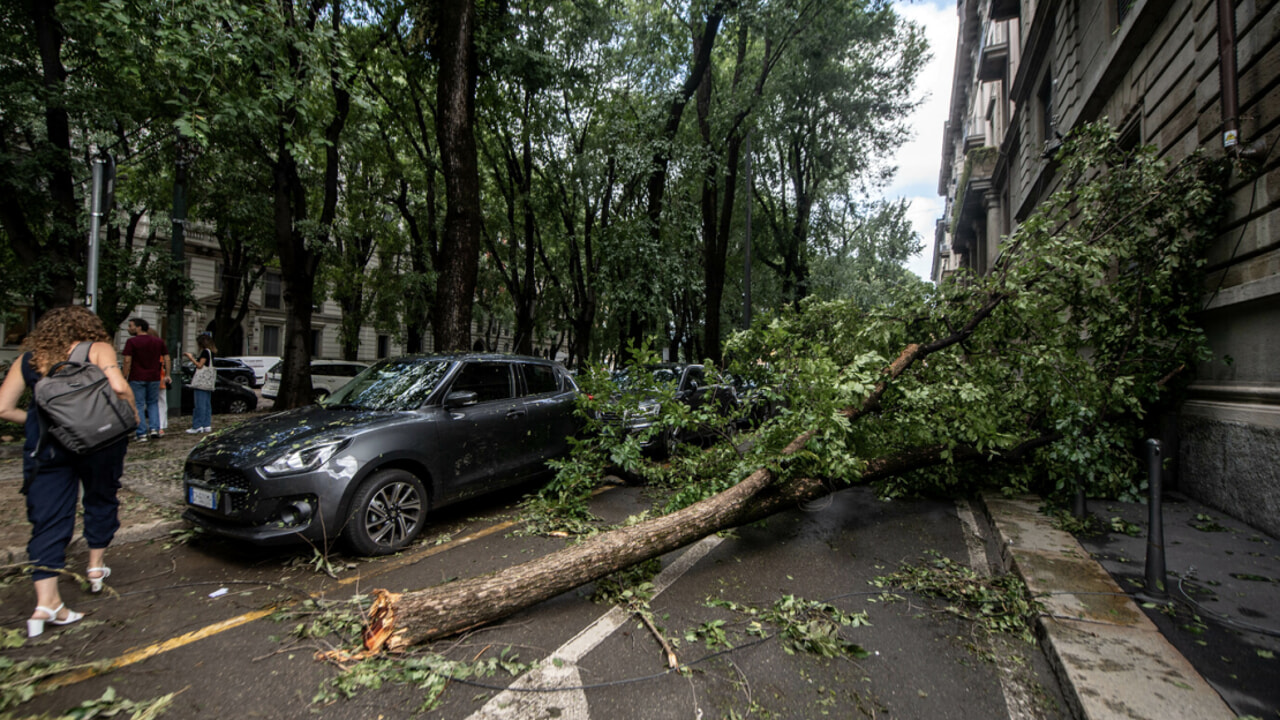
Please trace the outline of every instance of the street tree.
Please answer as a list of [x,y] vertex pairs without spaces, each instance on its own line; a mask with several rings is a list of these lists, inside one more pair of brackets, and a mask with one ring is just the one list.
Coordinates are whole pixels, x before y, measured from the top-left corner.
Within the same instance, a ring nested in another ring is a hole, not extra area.
[[795,39],[795,51],[782,57],[759,120],[762,136],[756,144],[754,200],[760,209],[759,260],[780,277],[784,302],[799,301],[809,294],[815,214],[825,212],[822,206],[829,202],[843,203],[852,188],[873,187],[891,172],[883,164],[889,153],[906,138],[905,117],[913,105],[910,90],[926,56],[921,30],[902,22],[888,4],[853,1],[823,15],[823,21]]
[[[165,137],[172,114],[162,105],[166,90],[156,78],[165,76],[165,17],[150,6],[65,0],[56,2],[0,3],[0,63],[6,68],[0,76],[0,227],[12,262],[6,266],[6,304],[30,305],[37,315],[49,307],[81,302],[88,247],[88,215],[86,208],[92,159],[106,150],[119,156],[121,174],[132,172],[134,181],[148,177],[157,144]],[[106,218],[109,238],[101,280],[110,296],[105,318],[113,328],[112,318],[151,296],[153,282],[165,283],[174,269],[167,263],[157,263],[148,249],[132,246],[140,218],[161,206],[155,197],[122,188],[120,215]]]

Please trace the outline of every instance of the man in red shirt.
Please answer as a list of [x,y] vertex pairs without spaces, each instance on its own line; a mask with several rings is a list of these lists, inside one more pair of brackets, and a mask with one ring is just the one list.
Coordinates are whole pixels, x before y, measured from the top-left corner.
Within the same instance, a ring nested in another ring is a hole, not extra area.
[[160,426],[158,401],[162,374],[170,375],[169,356],[165,343],[158,337],[148,334],[149,323],[143,318],[131,318],[128,323],[128,331],[131,336],[126,342],[123,352],[124,358],[123,373],[133,390],[139,418],[136,439],[144,443],[149,435],[158,439]]

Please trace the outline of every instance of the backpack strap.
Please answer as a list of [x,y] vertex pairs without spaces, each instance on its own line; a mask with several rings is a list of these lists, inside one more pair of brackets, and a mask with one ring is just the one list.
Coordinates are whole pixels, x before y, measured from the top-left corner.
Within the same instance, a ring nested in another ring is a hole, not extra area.
[[77,344],[70,354],[68,360],[74,362],[79,362],[84,363],[89,361],[90,350],[93,343],[92,341],[84,341]]

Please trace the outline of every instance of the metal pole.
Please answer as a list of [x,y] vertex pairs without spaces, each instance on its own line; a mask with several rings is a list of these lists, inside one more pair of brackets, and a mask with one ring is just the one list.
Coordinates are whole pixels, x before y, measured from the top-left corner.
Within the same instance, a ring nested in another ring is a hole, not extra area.
[[1149,520],[1145,574],[1145,594],[1153,598],[1164,599],[1168,597],[1167,588],[1161,505],[1162,489],[1162,443],[1156,439],[1147,439],[1147,455],[1149,475]]
[[753,202],[752,191],[753,187],[752,168],[751,132],[749,128],[744,142],[745,148],[746,202],[745,213],[744,294],[743,325],[744,329],[750,329],[752,318],[751,272],[752,266],[752,212]]
[[96,313],[97,306],[98,266],[99,262],[101,225],[105,210],[104,188],[106,171],[106,159],[97,156],[93,161],[90,223],[88,253],[88,263],[85,292],[85,306]]

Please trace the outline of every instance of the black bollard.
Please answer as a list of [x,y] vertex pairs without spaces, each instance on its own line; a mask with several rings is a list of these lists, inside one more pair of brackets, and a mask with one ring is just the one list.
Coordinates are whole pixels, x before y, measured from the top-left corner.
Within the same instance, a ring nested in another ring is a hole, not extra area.
[[1078,488],[1073,499],[1072,515],[1075,519],[1083,521],[1088,517],[1087,496],[1084,488]]
[[1145,595],[1162,600],[1168,598],[1166,576],[1161,504],[1162,492],[1162,443],[1156,439],[1147,439],[1147,454],[1149,473],[1149,520],[1145,576]]

